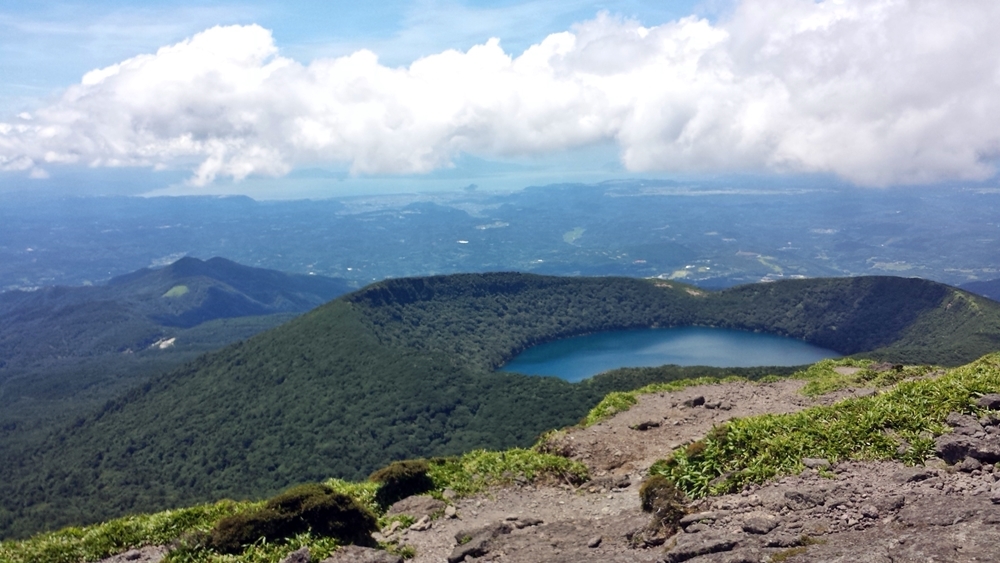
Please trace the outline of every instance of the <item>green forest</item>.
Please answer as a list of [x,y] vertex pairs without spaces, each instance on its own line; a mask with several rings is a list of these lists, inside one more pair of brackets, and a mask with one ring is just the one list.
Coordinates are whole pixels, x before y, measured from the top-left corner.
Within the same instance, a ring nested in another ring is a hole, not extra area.
[[452,455],[478,448],[529,446],[543,431],[576,423],[609,392],[633,389],[651,383],[703,376],[739,375],[750,378],[789,373],[790,369],[659,368],[616,370],[579,383],[493,371],[521,350],[552,339],[620,328],[699,325],[754,330],[795,337],[841,352],[896,362],[956,365],[1000,348],[1000,304],[930,281],[886,277],[795,280],[708,292],[673,282],[624,278],[562,278],[501,272],[388,280],[339,298],[277,328],[199,358],[174,371],[155,378],[46,438],[12,448],[0,469],[0,537],[20,537],[44,529],[98,521],[135,511],[151,511],[225,498],[262,498],[295,483],[338,477],[357,479],[395,459]]

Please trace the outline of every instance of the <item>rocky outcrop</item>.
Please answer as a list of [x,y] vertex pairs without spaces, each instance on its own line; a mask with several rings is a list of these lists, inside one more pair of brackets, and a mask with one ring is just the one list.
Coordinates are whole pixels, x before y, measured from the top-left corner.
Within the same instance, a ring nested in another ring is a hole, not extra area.
[[[952,413],[947,417],[946,422],[952,428],[952,432],[941,435],[935,441],[935,454],[950,465],[959,464],[970,458],[982,464],[992,464],[1000,461],[1000,426],[996,423],[1000,422],[995,416],[986,416],[980,419],[967,415]],[[992,396],[988,395],[979,399],[986,404],[993,404]],[[971,461],[964,469],[971,471],[976,467]]]
[[468,557],[480,557],[489,553],[498,537],[510,533],[513,528],[511,524],[504,522],[498,522],[473,530],[462,530],[455,534],[455,540],[458,544],[447,559],[449,563],[457,563],[464,560]]
[[403,499],[390,506],[386,513],[389,516],[405,514],[413,517],[419,520],[424,517],[433,517],[437,515],[443,514],[446,508],[446,503],[432,497],[423,495],[414,495]]

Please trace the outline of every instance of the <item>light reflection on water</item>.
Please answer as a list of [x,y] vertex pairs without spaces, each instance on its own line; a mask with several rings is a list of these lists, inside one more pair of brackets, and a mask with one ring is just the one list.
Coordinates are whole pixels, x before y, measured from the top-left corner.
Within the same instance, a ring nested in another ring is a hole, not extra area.
[[698,327],[625,330],[599,333],[555,341],[527,349],[500,370],[525,374],[557,376],[568,381],[579,381],[605,371],[621,367],[650,367],[671,364],[686,366],[697,365],[723,367],[788,366],[810,364],[826,358],[838,358],[840,354],[794,339],[766,334],[727,329]]

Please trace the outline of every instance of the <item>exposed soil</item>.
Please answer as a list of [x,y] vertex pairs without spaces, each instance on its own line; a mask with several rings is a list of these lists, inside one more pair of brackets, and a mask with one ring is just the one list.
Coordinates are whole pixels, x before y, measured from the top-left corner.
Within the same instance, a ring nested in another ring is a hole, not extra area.
[[872,393],[870,389],[848,390],[811,400],[800,394],[801,381],[783,381],[770,384],[737,383],[696,387],[677,392],[642,396],[633,409],[586,429],[570,429],[553,441],[556,448],[589,466],[594,481],[577,488],[564,485],[511,487],[456,501],[456,517],[433,520],[429,529],[402,531],[389,536],[417,549],[414,563],[440,563],[461,555],[456,536],[509,524],[484,546],[487,552],[459,560],[512,563],[687,561],[702,562],[764,562],[776,557],[791,562],[1000,561],[1000,506],[990,501],[996,477],[990,465],[964,473],[939,462],[924,468],[909,468],[897,463],[841,463],[832,468],[836,478],[822,477],[815,469],[737,494],[703,500],[689,509],[704,516],[685,519],[683,530],[659,547],[633,548],[628,537],[648,524],[650,516],[640,510],[638,488],[649,466],[675,448],[703,436],[715,424],[731,418],[756,414],[791,412],[816,404],[828,404],[846,397]]

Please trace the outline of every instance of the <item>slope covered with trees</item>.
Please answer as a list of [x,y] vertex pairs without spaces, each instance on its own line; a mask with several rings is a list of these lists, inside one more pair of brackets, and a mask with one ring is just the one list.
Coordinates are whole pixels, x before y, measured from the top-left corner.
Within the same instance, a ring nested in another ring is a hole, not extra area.
[[331,477],[359,478],[394,459],[448,455],[479,447],[498,448],[528,445],[543,431],[576,422],[607,393],[671,379],[732,373],[752,377],[778,372],[774,369],[662,368],[611,372],[577,384],[492,371],[523,348],[548,340],[596,331],[647,326],[707,325],[765,331],[796,337],[845,353],[862,353],[899,361],[950,363],[968,361],[995,349],[1000,330],[1000,305],[933,282],[895,278],[803,280],[740,287],[712,294],[672,282],[618,278],[560,278],[505,273],[388,280],[335,300],[280,327],[208,355],[152,381],[44,441],[13,452],[0,470],[0,536],[22,535],[38,529],[226,497],[264,496],[294,483]]
[[160,269],[144,269],[112,279],[105,285],[77,287],[48,287],[33,291],[0,292],[0,454],[9,439],[22,440],[28,434],[88,412],[155,373],[179,366],[207,351],[214,350],[280,324],[350,290],[343,280],[318,276],[297,275],[245,266],[218,257],[205,261],[188,257]]

